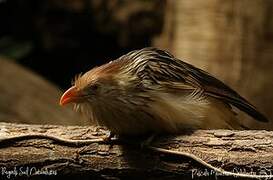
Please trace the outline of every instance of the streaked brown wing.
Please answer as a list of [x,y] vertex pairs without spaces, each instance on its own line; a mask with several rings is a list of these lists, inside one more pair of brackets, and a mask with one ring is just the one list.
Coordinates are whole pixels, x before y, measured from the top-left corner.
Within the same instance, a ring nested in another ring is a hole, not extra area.
[[226,102],[236,107],[245,112],[257,120],[264,122],[268,122],[268,119],[256,109],[256,107],[251,104],[245,99],[232,89],[219,80],[215,78],[206,72],[195,67],[191,65],[181,61],[183,63],[187,70],[188,74],[196,79],[203,88],[205,93],[211,96],[221,99]]
[[247,100],[242,97],[236,92],[219,80],[215,78],[208,73],[187,63],[186,63],[181,60],[177,59],[167,52],[165,51],[154,48],[147,48],[140,50],[143,55],[143,51],[147,51],[150,55],[149,61],[147,62],[145,70],[148,76],[155,82],[161,81],[162,82],[168,82],[173,81],[180,82],[184,82],[190,85],[195,89],[199,89],[206,94],[222,100],[227,103],[233,105],[241,110],[245,112],[257,120],[264,122],[268,122],[268,119],[262,114],[251,104]]

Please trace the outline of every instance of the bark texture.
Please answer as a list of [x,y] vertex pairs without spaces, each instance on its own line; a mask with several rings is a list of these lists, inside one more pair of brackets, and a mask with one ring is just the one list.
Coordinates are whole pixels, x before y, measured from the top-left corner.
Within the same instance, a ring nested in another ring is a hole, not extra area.
[[[51,173],[50,177],[63,176],[80,176],[83,178],[109,179],[130,178],[148,178],[152,179],[183,178],[200,177],[215,178],[215,173],[207,167],[188,157],[159,152],[146,148],[141,148],[139,144],[142,139],[126,138],[105,142],[83,143],[75,143],[52,140],[46,138],[24,137],[11,140],[6,139],[17,136],[28,135],[46,135],[69,140],[82,140],[104,138],[108,131],[102,128],[87,126],[64,126],[42,125],[33,125],[0,123],[0,165],[3,176],[8,176],[2,172],[12,171],[16,166],[17,175],[10,174],[13,177],[21,177],[26,175],[18,174],[32,168],[31,174],[28,170],[28,175],[44,172],[45,176]],[[219,130],[199,130],[197,131],[185,131],[184,135],[172,136],[158,136],[152,141],[151,146],[179,152],[189,153],[218,168],[237,173],[268,174],[273,174],[273,132],[267,131],[241,131]]]

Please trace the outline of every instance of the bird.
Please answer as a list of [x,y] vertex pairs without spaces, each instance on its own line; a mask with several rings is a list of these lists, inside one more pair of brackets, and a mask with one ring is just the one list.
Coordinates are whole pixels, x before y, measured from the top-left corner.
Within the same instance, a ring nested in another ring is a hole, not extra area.
[[85,73],[76,76],[71,86],[62,96],[59,103],[63,106],[72,102],[76,111],[80,111],[93,122],[100,126],[104,126],[109,129],[111,133],[119,135],[136,135],[165,133],[172,134],[182,133],[186,129],[244,129],[245,127],[239,122],[237,114],[234,110],[236,108],[247,114],[253,118],[261,122],[268,122],[268,119],[254,106],[227,85],[207,72],[196,67],[173,56],[170,52],[153,47],[148,47],[141,49],[132,51],[106,64],[96,67]]

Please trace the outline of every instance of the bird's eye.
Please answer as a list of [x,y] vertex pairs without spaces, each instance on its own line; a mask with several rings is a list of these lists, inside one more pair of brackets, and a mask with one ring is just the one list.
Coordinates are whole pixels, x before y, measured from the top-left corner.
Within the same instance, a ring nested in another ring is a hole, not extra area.
[[95,90],[99,89],[99,85],[98,84],[94,84],[90,87],[94,90]]
[[88,88],[92,91],[94,91],[98,90],[99,86],[98,84],[93,84]]

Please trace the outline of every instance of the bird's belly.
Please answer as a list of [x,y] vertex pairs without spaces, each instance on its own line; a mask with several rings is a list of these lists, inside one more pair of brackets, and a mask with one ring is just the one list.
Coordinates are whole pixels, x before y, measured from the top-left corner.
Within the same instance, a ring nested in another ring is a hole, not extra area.
[[153,111],[163,120],[167,131],[170,132],[174,132],[178,133],[184,129],[242,129],[237,119],[235,114],[232,110],[230,106],[217,99],[212,97],[208,97],[196,99],[188,99],[183,97],[181,98],[173,96],[166,97],[162,96],[154,104],[152,107]]
[[162,132],[164,131],[157,119],[151,115],[143,111],[136,110],[129,113],[130,112],[120,112],[119,116],[112,116],[112,115],[101,117],[99,121],[98,121],[100,125],[102,125],[106,126],[109,130],[115,134],[128,135],[135,135],[152,134],[158,132]]
[[158,133],[182,133],[186,129],[240,129],[240,126],[231,108],[219,100],[211,97],[206,99],[206,101],[183,101],[178,98],[173,98],[168,97],[166,100],[162,95],[160,100],[159,98],[147,106],[141,108],[137,107],[133,108],[120,107],[118,112],[112,109],[104,113],[98,118],[99,124],[103,125],[110,129],[114,134],[136,135]]

